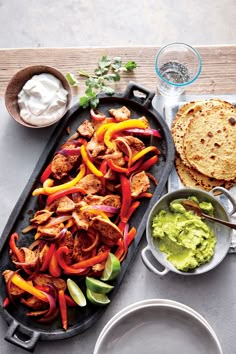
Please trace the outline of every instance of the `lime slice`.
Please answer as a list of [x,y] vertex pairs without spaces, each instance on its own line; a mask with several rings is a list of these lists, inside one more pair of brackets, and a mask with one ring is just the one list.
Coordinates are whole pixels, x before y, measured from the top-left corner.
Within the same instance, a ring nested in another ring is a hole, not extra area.
[[86,295],[88,299],[91,303],[95,305],[104,306],[110,303],[110,299],[108,298],[106,294],[101,294],[91,291],[88,287],[86,290]]
[[72,280],[71,279],[67,279],[67,287],[70,294],[73,300],[81,307],[87,306],[86,305],[87,303],[86,298],[83,293],[79,286]]
[[104,281],[108,281],[117,278],[120,273],[121,267],[120,262],[116,256],[114,254],[110,253],[109,253],[105,266],[103,273],[100,279]]
[[110,292],[114,287],[114,286],[108,284],[103,282],[100,280],[90,277],[87,276],[85,280],[86,286],[93,292],[101,294],[105,294]]

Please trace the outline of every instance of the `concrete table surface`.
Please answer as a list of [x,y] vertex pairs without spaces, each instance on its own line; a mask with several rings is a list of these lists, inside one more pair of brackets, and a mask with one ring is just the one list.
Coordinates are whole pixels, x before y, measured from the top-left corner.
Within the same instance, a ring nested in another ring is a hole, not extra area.
[[[141,260],[140,253],[146,244],[145,235],[126,275],[111,304],[104,310],[104,314],[95,325],[85,332],[74,337],[64,340],[39,342],[36,347],[35,354],[63,354],[67,352],[71,354],[91,354],[100,332],[109,319],[119,311],[128,305],[141,300],[157,298],[175,300],[191,307],[202,315],[207,320],[214,330],[222,346],[224,354],[232,354],[236,352],[236,338],[235,334],[236,322],[236,291],[235,280],[236,258],[234,254],[229,254],[219,266],[212,271],[203,275],[195,277],[185,277],[170,273],[161,278],[148,271],[144,266]],[[1,168],[0,179],[1,210],[0,217],[0,231],[2,232],[10,213],[27,182],[40,155],[54,128],[42,129],[26,129],[12,120],[5,109],[3,96],[0,101],[0,164]],[[235,71],[232,71],[236,48],[230,46],[228,61],[231,65],[225,75],[228,85],[225,89],[219,85],[219,78],[216,71],[212,75],[214,83],[214,93],[236,93]],[[0,354],[11,354],[15,352],[22,354],[26,351],[18,348],[4,340],[7,329],[7,323],[0,317]],[[195,86],[197,95],[206,87],[208,92],[213,92],[209,80],[211,73],[210,67],[206,61],[206,70],[201,87],[199,83]],[[13,59],[12,52],[6,50],[2,55],[0,50],[0,63],[3,57],[11,58],[11,63],[15,63],[11,73],[17,68],[17,58],[21,57],[22,53],[19,49],[19,57],[17,57],[17,50],[15,50]],[[155,88],[155,77],[148,80],[144,79],[144,71],[140,74],[136,74],[135,80],[141,84],[147,84],[148,88]],[[6,74],[0,64],[0,92],[3,95],[6,83],[10,78],[10,73]],[[47,57],[52,65],[55,53]],[[222,48],[215,47],[212,52],[219,53]],[[136,51],[126,49],[128,57]],[[136,56],[131,59],[139,60],[138,49]],[[150,65],[146,63],[147,71],[151,72]],[[224,58],[219,56],[218,60],[224,62]],[[231,80],[230,71],[234,76],[234,81]],[[150,53],[154,53],[153,48],[149,48]],[[220,81],[224,79],[221,72]],[[145,49],[139,49],[143,54]],[[123,88],[124,82],[118,89]],[[43,58],[39,56],[41,63]],[[27,64],[31,64],[29,58]],[[204,47],[202,52],[206,53]],[[99,49],[96,54],[100,54]]]

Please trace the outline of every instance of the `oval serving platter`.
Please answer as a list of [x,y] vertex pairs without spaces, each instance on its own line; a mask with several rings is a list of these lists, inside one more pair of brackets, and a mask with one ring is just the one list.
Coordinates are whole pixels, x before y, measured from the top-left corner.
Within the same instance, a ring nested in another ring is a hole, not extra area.
[[[144,232],[147,218],[150,211],[153,205],[163,193],[167,180],[173,165],[175,150],[171,135],[168,126],[161,116],[152,106],[152,100],[155,93],[135,83],[131,82],[127,87],[124,93],[109,96],[101,95],[98,110],[107,114],[109,109],[120,107],[124,105],[131,111],[131,117],[134,118],[145,116],[149,121],[151,128],[158,129],[163,139],[154,138],[150,138],[150,144],[157,146],[161,153],[158,163],[152,167],[151,172],[158,181],[158,185],[152,187],[153,196],[151,200],[143,201],[140,207],[130,220],[130,226],[135,226],[137,230],[136,236],[129,248],[128,254],[122,264],[121,272],[119,276],[114,282],[115,287],[110,296],[112,300],[126,272],[137,249]],[[6,289],[4,279],[0,275],[0,313],[7,322],[9,326],[5,339],[18,346],[28,350],[33,350],[39,339],[45,340],[64,339],[78,334],[86,330],[94,324],[106,309],[89,304],[84,308],[71,308],[69,314],[69,329],[65,332],[61,327],[60,319],[50,324],[40,324],[25,316],[26,309],[22,306],[16,308],[9,306],[6,310],[1,306],[6,296]],[[74,105],[69,111],[62,120],[58,123],[33,172],[26,186],[14,208],[11,214],[0,239],[0,251],[1,257],[0,274],[6,269],[12,269],[12,264],[9,258],[9,249],[8,244],[9,236],[14,232],[21,233],[21,230],[29,224],[29,220],[38,208],[38,198],[32,196],[32,191],[39,186],[39,178],[57,150],[69,137],[67,131],[67,127],[73,133],[80,124],[86,119],[90,119],[89,109],[83,109],[78,105]],[[24,245],[30,244],[33,240],[33,234],[29,233],[24,236]],[[16,331],[23,334],[23,336],[14,336]]]

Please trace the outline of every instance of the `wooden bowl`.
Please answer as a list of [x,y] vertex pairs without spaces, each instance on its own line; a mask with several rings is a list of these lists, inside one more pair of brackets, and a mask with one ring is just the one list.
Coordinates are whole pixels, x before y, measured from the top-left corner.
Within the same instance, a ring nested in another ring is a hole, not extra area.
[[57,122],[62,118],[70,107],[72,95],[71,93],[71,89],[66,79],[61,72],[54,68],[49,66],[41,65],[37,65],[35,66],[31,66],[24,68],[15,74],[9,82],[5,92],[5,104],[8,111],[12,118],[20,124],[32,128],[40,128],[44,127],[49,126],[56,123],[55,120],[53,123],[51,122],[44,125],[32,125],[26,122],[21,118],[18,103],[18,95],[21,90],[26,82],[31,79],[33,75],[37,75],[39,74],[46,73],[51,74],[60,80],[64,88],[68,93],[67,104],[62,116],[58,117]]

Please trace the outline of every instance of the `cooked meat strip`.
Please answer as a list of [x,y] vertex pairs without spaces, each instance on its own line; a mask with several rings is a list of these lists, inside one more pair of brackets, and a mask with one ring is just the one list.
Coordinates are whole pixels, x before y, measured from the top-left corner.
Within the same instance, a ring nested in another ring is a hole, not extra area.
[[85,259],[87,259],[91,257],[91,252],[85,252],[82,250],[88,248],[91,244],[91,240],[84,231],[80,230],[75,236],[74,240],[74,244],[72,258],[74,262],[79,262]]
[[134,175],[130,178],[131,194],[132,197],[136,197],[141,193],[146,192],[150,187],[150,182],[147,174],[143,171]]
[[[19,296],[23,294],[24,292],[25,294],[25,291],[21,289],[12,283],[11,286],[10,290],[11,294],[11,295],[15,296]],[[13,275],[13,271],[11,270],[4,270],[2,274],[4,278],[6,283],[8,282],[9,278]],[[32,281],[26,281],[31,285],[32,285]]]
[[62,196],[59,200],[58,206],[56,211],[59,213],[68,213],[74,210],[75,208],[75,204],[69,197],[65,196],[63,198]]
[[131,136],[127,136],[123,137],[115,139],[116,144],[119,149],[127,155],[128,155],[127,147],[126,147],[125,143],[129,145],[130,148],[133,155],[134,155],[141,151],[145,148],[145,144],[139,139],[135,137]]
[[79,210],[78,211],[74,211],[72,214],[72,216],[74,219],[76,225],[78,229],[88,230],[88,229],[90,225],[90,220],[87,213]]
[[54,178],[60,180],[68,174],[72,169],[77,161],[79,157],[77,156],[66,156],[62,154],[59,153],[55,155],[52,161],[52,165],[51,167],[52,173]]
[[143,117],[137,118],[142,121],[146,124],[146,128],[150,128],[149,122],[147,118],[145,116],[141,116]]
[[85,137],[86,138],[91,138],[93,136],[94,130],[93,126],[91,122],[87,120],[85,120],[77,129],[77,130],[81,136]]
[[131,113],[127,107],[123,106],[123,107],[116,109],[110,109],[109,112],[116,120],[120,122],[123,121],[128,120],[130,117]]
[[88,194],[95,194],[99,192],[101,190],[102,186],[101,180],[99,178],[92,174],[89,174],[82,178],[77,185],[79,187],[83,188],[86,192]]
[[96,135],[94,135],[88,143],[86,147],[87,149],[90,153],[92,157],[97,157],[100,153],[105,151],[106,150],[106,146],[104,144],[97,141]]
[[33,281],[34,283],[34,285],[43,286],[51,285],[55,286],[58,290],[63,290],[65,291],[67,287],[65,280],[61,279],[62,278],[57,278],[47,274],[41,273],[39,273],[39,274],[35,276]]
[[39,260],[41,265],[42,265],[45,258],[49,250],[49,246],[46,244],[45,244],[39,253]]
[[121,197],[118,195],[112,194],[108,194],[110,195],[103,196],[91,195],[87,195],[83,200],[86,204],[91,205],[105,205],[114,207],[119,208],[121,207]]
[[114,246],[117,242],[119,238],[123,236],[122,233],[116,225],[109,220],[103,218],[99,216],[95,216],[97,217],[93,218],[92,223],[93,228],[99,232],[101,237],[101,241],[106,245],[110,247]]
[[29,221],[32,223],[39,225],[49,220],[49,219],[53,213],[53,212],[48,211],[50,210],[42,209],[44,210],[40,210],[35,213],[33,218]]
[[28,298],[27,299],[23,298],[20,299],[21,303],[28,307],[33,309],[35,310],[40,309],[44,309],[48,308],[48,304],[45,302],[33,296],[32,296]]
[[42,235],[40,236],[48,236],[53,238],[58,236],[61,230],[64,228],[64,224],[62,223],[54,225],[49,226],[51,225],[50,224],[42,225],[39,226],[37,231]]

